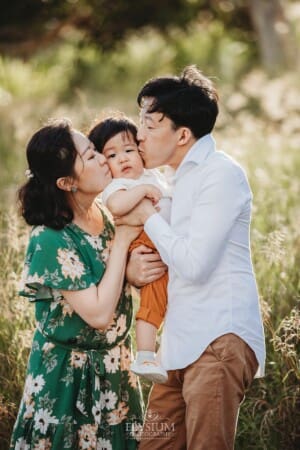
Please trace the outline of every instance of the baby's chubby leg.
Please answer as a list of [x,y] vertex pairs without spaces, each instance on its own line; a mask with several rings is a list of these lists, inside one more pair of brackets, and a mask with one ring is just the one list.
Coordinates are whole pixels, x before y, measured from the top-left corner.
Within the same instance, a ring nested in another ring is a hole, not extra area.
[[155,358],[156,356],[155,352],[157,328],[152,324],[143,320],[138,319],[136,323],[136,331],[137,351],[136,360],[131,365],[131,370],[136,374],[156,383],[162,383],[166,382],[168,377],[167,373],[157,362]]

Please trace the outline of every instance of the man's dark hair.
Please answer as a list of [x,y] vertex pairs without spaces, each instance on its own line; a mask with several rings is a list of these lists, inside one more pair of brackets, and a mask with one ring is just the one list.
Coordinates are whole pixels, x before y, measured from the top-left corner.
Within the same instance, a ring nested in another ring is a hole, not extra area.
[[39,130],[33,135],[28,144],[26,152],[28,165],[29,177],[28,181],[19,189],[18,194],[20,206],[20,211],[28,225],[44,225],[54,229],[62,229],[65,225],[73,220],[73,212],[70,206],[65,192],[57,187],[56,182],[59,177],[74,176],[74,166],[77,154],[76,148],[72,138],[70,121],[63,120],[50,123]]
[[127,134],[127,136],[130,132],[137,143],[137,126],[131,119],[126,116],[122,114],[115,114],[104,119],[95,124],[90,130],[88,134],[88,138],[94,143],[95,147],[98,152],[102,153],[104,147],[106,142],[118,134],[123,132]]
[[213,130],[218,113],[218,94],[210,79],[206,77],[194,66],[189,66],[185,68],[180,76],[162,77],[154,78],[148,81],[139,92],[137,100],[140,107],[143,107],[145,99],[152,98],[153,102],[146,106],[148,113],[159,112],[170,119],[173,123],[176,130],[181,126],[188,127],[192,132],[195,138],[198,139],[209,133]]

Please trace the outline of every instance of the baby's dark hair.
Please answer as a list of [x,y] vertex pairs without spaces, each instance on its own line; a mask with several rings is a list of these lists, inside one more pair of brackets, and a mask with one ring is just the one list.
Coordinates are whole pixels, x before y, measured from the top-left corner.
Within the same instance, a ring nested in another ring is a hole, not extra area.
[[94,144],[98,152],[102,153],[104,147],[107,141],[115,136],[120,133],[132,134],[133,137],[137,144],[137,127],[133,120],[121,113],[117,113],[99,121],[92,127],[88,133],[88,137]]

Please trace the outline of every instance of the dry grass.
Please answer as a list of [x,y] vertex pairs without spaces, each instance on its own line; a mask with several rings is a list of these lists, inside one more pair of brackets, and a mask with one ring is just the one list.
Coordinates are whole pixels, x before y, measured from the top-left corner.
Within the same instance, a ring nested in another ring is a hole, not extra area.
[[[296,74],[287,74],[281,78],[268,80],[262,71],[257,70],[250,73],[240,81],[238,89],[233,92],[230,86],[221,86],[222,101],[221,113],[216,135],[219,147],[229,153],[243,165],[248,173],[254,196],[254,204],[252,230],[252,253],[264,317],[268,352],[265,378],[254,382],[242,407],[240,417],[236,450],[287,450],[296,448],[297,426],[300,422],[299,387],[300,372],[299,363],[299,317],[300,209],[299,205],[300,191],[300,115],[299,82]],[[0,103],[5,104],[5,114],[0,112],[0,141],[2,164],[0,170],[0,187],[3,206],[0,227],[0,412],[0,449],[7,448],[22,389],[33,324],[33,310],[26,300],[18,297],[17,286],[22,266],[27,234],[25,227],[17,216],[14,207],[9,210],[7,206],[15,203],[15,186],[23,182],[25,169],[24,146],[30,135],[47,117],[69,116],[77,127],[87,127],[92,120],[104,107],[116,107],[132,114],[136,114],[134,97],[125,96],[123,86],[117,86],[113,93],[104,90],[97,92],[82,88],[72,91],[72,98],[65,98],[66,81],[56,77],[58,85],[54,92],[44,79],[47,68],[38,66],[28,74],[25,70],[20,81],[17,74],[9,66],[10,85],[4,85],[0,91]],[[141,83],[138,79],[134,87],[131,83],[127,93],[137,92]],[[64,78],[63,64],[64,60],[61,56],[60,66],[55,73]],[[21,83],[30,83],[31,87],[20,93]]]

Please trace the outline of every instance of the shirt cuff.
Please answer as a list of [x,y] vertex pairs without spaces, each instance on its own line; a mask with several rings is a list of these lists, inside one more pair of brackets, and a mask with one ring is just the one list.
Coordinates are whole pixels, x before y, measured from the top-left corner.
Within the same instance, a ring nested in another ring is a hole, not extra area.
[[163,219],[159,213],[154,213],[156,214],[151,215],[146,221],[144,225],[144,230],[151,239],[155,245],[157,247],[161,246],[158,244],[163,244],[162,240],[163,236],[168,235],[170,231],[170,227],[168,223]]

